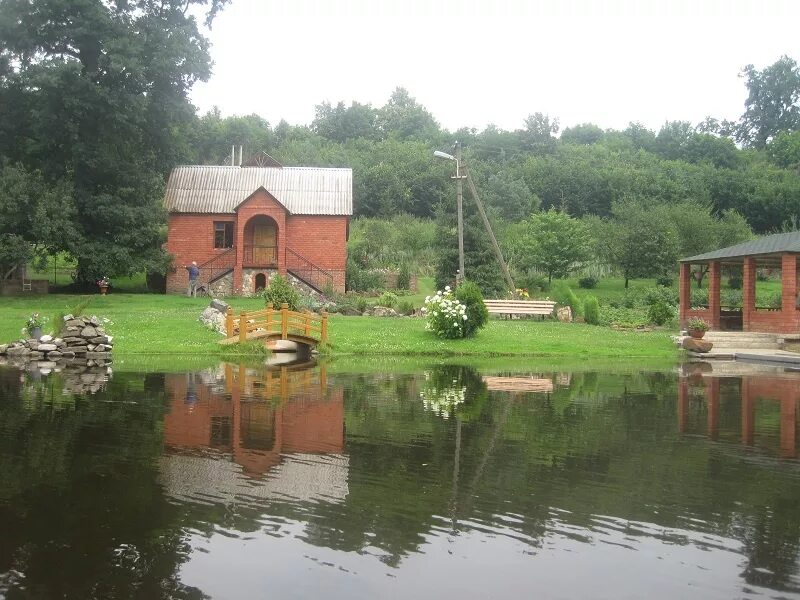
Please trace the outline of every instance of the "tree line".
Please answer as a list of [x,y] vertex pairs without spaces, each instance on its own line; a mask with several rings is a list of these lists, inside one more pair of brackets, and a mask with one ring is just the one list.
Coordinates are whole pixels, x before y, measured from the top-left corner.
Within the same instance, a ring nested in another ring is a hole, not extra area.
[[[284,165],[353,167],[355,217],[389,218],[405,215],[438,221],[443,240],[452,232],[453,195],[450,163],[432,158],[433,149],[449,150],[457,140],[497,229],[515,235],[533,226],[532,216],[552,210],[585,221],[617,222],[636,207],[651,214],[683,205],[719,223],[741,216],[756,234],[795,227],[800,213],[800,71],[795,60],[785,56],[762,70],[747,65],[742,72],[749,93],[741,119],[735,123],[709,117],[701,123],[668,122],[657,132],[632,122],[625,130],[608,130],[587,122],[560,130],[558,119],[535,111],[513,132],[498,128],[446,130],[406,89],[397,88],[380,108],[357,102],[319,103],[311,125],[271,124],[257,115],[223,117],[218,109],[198,116],[187,98],[193,84],[211,76],[208,43],[187,6],[205,10],[209,24],[227,0],[76,0],[52,0],[36,8],[24,0],[0,0],[0,277],[31,256],[67,252],[77,260],[79,281],[166,269],[169,261],[162,248],[167,222],[162,206],[164,180],[177,164],[228,164],[231,145],[243,145],[246,155],[266,151]],[[467,203],[472,268],[494,269],[490,254]],[[447,272],[450,258],[442,256],[440,271]],[[524,242],[507,251],[524,255]],[[671,238],[688,235],[675,225]]]

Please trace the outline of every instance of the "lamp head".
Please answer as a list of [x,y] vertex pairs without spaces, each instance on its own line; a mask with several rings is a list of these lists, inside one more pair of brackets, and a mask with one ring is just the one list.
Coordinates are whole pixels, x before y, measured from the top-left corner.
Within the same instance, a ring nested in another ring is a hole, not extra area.
[[436,150],[435,152],[434,150],[434,156],[436,157],[455,161],[456,159],[454,156],[441,151]]

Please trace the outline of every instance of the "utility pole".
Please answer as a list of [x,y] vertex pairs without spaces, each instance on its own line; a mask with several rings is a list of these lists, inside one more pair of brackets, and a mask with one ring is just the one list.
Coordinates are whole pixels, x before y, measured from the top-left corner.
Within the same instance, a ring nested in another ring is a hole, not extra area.
[[464,170],[469,188],[484,224],[497,260],[502,269],[502,273],[510,291],[516,290],[514,284],[498,243],[495,237],[489,221],[484,209],[483,204],[479,198],[477,190],[471,177],[468,169],[465,165]]
[[460,172],[461,160],[461,147],[458,141],[455,145],[456,170],[456,174],[454,178],[456,181],[457,204],[458,237],[459,259],[459,271],[455,281],[457,286],[464,281],[465,277],[464,240],[463,209],[463,185],[462,181],[463,177]]

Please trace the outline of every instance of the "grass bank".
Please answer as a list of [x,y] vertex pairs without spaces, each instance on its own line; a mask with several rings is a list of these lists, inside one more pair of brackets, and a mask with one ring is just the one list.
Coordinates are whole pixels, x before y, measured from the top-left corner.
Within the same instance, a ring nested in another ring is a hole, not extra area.
[[[678,354],[670,342],[668,331],[638,332],[548,321],[492,320],[475,338],[464,340],[442,340],[424,331],[424,320],[408,318],[348,317],[332,314],[330,322],[330,353],[336,356],[375,356],[379,355],[492,357],[496,356],[553,357],[583,359],[645,358],[674,360]],[[140,294],[111,294],[107,296],[93,295],[85,313],[109,318],[108,332],[115,337],[115,354],[119,357],[137,354],[208,355],[220,357],[252,353],[252,348],[239,352],[236,347],[223,347],[217,344],[219,335],[204,328],[197,319],[208,299]],[[59,312],[67,312],[87,296],[67,295],[4,298],[0,308],[0,341],[19,339],[21,326],[33,311],[52,318]],[[237,299],[231,301],[235,311],[263,308],[263,299]]]

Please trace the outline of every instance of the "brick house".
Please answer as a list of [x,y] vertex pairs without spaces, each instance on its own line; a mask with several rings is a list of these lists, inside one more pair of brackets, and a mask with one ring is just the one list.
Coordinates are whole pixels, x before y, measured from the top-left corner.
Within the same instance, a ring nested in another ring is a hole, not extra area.
[[171,172],[165,192],[165,204],[168,214],[167,251],[174,256],[174,267],[167,275],[167,293],[186,293],[188,274],[184,266],[196,261],[200,269],[200,284],[205,285],[217,295],[251,295],[266,285],[273,273],[280,273],[296,283],[321,291],[329,287],[344,293],[349,220],[352,213],[352,170],[343,168],[283,167],[271,160],[270,166],[178,166]]

